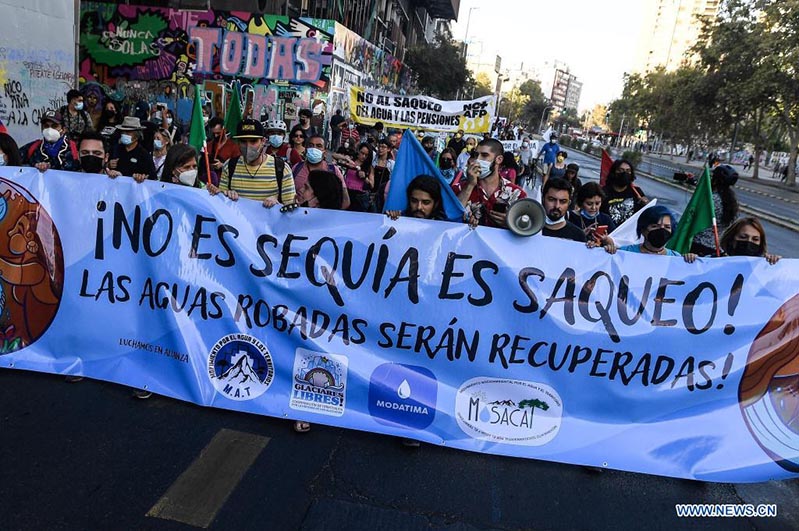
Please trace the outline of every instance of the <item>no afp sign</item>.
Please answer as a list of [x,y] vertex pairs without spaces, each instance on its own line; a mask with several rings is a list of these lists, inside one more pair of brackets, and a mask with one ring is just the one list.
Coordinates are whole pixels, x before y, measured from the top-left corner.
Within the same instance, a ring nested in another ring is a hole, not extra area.
[[489,105],[488,101],[484,101],[476,100],[476,101],[465,103],[463,106],[463,116],[466,118],[480,118],[485,117],[489,115]]

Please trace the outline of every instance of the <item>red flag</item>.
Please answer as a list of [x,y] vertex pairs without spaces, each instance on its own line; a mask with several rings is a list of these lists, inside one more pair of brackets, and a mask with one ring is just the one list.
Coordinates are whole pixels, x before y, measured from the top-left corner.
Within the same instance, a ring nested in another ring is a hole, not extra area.
[[607,177],[610,171],[610,169],[614,161],[611,158],[605,149],[602,149],[601,161],[600,172],[600,179],[599,183],[601,187],[605,187]]

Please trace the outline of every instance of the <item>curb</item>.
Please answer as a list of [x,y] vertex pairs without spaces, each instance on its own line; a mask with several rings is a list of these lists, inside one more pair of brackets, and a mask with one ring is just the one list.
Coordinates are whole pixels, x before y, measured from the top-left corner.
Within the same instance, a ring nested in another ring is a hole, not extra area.
[[[739,202],[739,207],[741,211],[758,217],[778,226],[795,232],[799,232],[799,223],[793,223],[777,217],[773,216],[769,213],[750,206],[744,203]],[[673,182],[667,179],[660,177],[641,171],[637,173],[648,178],[681,190],[692,189],[690,188]],[[574,151],[578,151],[583,155],[592,157],[596,159],[601,160],[600,156],[574,149]]]

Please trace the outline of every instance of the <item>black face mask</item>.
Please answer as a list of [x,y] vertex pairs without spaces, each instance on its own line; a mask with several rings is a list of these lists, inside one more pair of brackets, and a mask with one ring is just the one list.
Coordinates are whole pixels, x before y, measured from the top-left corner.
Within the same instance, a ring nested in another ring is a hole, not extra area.
[[611,179],[612,184],[620,186],[625,186],[629,185],[632,181],[632,175],[628,173],[614,173]]
[[743,256],[754,257],[761,256],[760,245],[748,240],[736,240],[732,248],[732,256]]
[[439,165],[442,170],[447,170],[452,168],[453,166],[453,161],[448,159],[440,159],[439,164]]
[[648,233],[646,237],[646,241],[654,248],[660,249],[666,244],[671,237],[671,231],[667,229],[663,228],[659,228],[653,230]]
[[82,168],[84,172],[89,173],[101,173],[103,169],[104,163],[104,158],[93,155],[85,155],[80,157],[80,163]]

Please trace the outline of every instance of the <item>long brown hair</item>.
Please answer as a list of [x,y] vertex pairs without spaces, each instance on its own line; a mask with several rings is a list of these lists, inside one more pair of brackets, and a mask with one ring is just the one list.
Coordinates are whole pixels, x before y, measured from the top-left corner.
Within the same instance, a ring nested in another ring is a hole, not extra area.
[[735,237],[742,228],[747,225],[751,226],[760,233],[760,256],[765,255],[767,251],[767,243],[765,231],[760,221],[754,217],[743,217],[733,222],[724,232],[720,239],[720,247],[726,254],[732,256],[732,252],[735,241]]

